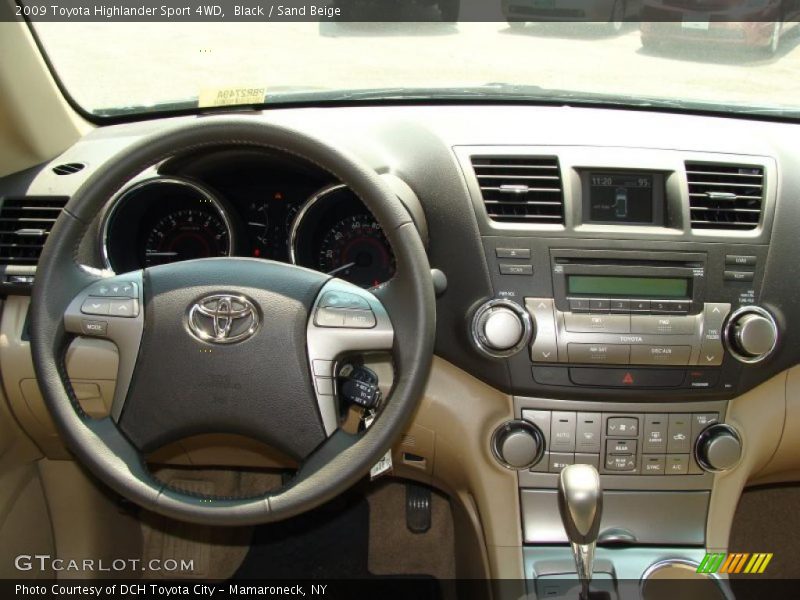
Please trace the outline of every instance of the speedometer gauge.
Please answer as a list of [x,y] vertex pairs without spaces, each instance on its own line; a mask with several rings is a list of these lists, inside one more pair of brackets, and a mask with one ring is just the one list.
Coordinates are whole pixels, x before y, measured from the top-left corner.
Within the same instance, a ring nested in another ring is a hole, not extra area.
[[230,237],[228,228],[220,216],[202,209],[181,209],[163,216],[153,227],[146,238],[144,262],[147,267],[168,263],[192,259],[225,256],[230,254]]
[[321,242],[318,259],[318,269],[364,287],[374,286],[386,281],[394,275],[395,262],[387,240],[380,226],[372,216],[364,213],[347,217],[336,222],[324,235]]
[[299,209],[290,229],[290,256],[293,263],[324,272],[365,288],[377,286],[391,279],[395,272],[395,258],[390,245],[380,225],[360,199],[351,189],[342,184],[333,184],[322,189],[308,199]]

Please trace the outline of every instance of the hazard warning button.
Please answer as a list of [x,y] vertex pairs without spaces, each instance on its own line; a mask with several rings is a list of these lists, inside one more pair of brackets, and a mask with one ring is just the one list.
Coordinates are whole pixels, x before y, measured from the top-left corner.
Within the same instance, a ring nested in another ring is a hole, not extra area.
[[683,383],[686,373],[684,369],[622,369],[604,368],[574,367],[569,369],[569,376],[572,383],[576,385],[597,387],[616,388],[665,388],[680,387]]

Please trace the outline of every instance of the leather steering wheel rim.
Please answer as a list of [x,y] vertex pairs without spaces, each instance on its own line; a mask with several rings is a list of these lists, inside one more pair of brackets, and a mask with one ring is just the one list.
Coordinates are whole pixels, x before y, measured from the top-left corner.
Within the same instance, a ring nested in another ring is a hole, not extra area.
[[[311,137],[288,128],[252,118],[208,117],[155,134],[129,147],[100,167],[71,198],[49,236],[38,265],[31,303],[30,342],[37,379],[47,406],[65,443],[79,461],[113,490],[144,508],[169,517],[203,524],[242,525],[277,521],[305,512],[336,496],[362,478],[405,429],[424,390],[433,355],[435,320],[435,302],[428,261],[422,240],[406,208],[375,172],[356,158]],[[392,352],[396,370],[393,387],[374,423],[364,432],[352,435],[338,429],[305,460],[290,483],[276,492],[252,498],[215,498],[195,496],[169,488],[150,474],[142,455],[110,417],[95,420],[82,412],[66,376],[65,354],[73,335],[65,328],[65,312],[79,293],[102,279],[103,273],[80,264],[77,247],[105,203],[136,175],[170,157],[217,147],[244,147],[279,152],[315,164],[351,188],[378,220],[395,254],[396,276],[376,293],[391,318],[394,334]]]

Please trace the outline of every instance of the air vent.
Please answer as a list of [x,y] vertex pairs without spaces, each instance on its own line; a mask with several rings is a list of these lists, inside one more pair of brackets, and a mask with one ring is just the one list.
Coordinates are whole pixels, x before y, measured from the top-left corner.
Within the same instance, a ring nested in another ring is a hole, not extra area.
[[757,228],[760,220],[764,197],[764,169],[760,166],[700,163],[689,162],[685,163],[689,192],[692,229],[749,230]]
[[497,222],[560,225],[564,223],[564,200],[558,158],[552,157],[528,156],[524,157],[482,156],[472,156],[471,160],[478,181],[485,206],[490,219]]
[[55,174],[60,175],[68,175],[76,173],[84,169],[86,165],[82,163],[68,163],[62,164],[55,166],[52,170]]
[[29,265],[36,265],[47,237],[68,199],[64,197],[24,197],[22,198],[7,198],[0,200],[0,264]]

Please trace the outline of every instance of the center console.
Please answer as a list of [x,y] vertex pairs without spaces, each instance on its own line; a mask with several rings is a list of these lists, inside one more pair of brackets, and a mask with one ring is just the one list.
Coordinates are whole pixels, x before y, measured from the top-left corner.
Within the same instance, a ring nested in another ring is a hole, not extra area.
[[[776,307],[760,305],[775,199],[775,166],[772,158],[647,149],[571,147],[456,148],[475,209],[494,295],[473,306],[466,328],[474,350],[487,361],[501,361],[507,367],[515,414],[491,434],[491,451],[500,465],[517,471],[527,577],[540,577],[556,546],[568,542],[559,514],[556,492],[560,470],[573,463],[591,464],[600,472],[604,507],[598,541],[599,555],[612,556],[614,549],[627,548],[624,571],[640,576],[661,558],[672,556],[691,564],[704,549],[710,498],[717,473],[737,467],[744,447],[740,432],[725,423],[727,403],[754,382],[744,376],[770,361],[781,345],[780,315]],[[646,553],[649,563],[636,562]]]

